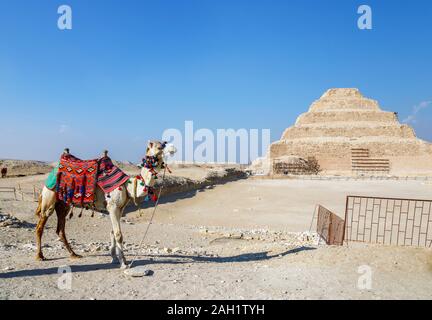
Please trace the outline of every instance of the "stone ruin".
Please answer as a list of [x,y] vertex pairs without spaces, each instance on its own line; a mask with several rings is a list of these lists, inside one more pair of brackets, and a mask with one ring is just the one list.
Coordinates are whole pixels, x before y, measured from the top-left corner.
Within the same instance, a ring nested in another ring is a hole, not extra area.
[[364,97],[358,89],[330,89],[318,100],[311,105],[309,111],[299,116],[294,126],[287,128],[280,140],[272,143],[265,158],[259,158],[249,167],[254,174],[275,175],[300,174],[309,175],[313,174],[355,176],[359,175],[400,176],[432,176],[432,144],[417,138],[414,131],[409,125],[399,123],[397,113],[381,110],[377,101]]

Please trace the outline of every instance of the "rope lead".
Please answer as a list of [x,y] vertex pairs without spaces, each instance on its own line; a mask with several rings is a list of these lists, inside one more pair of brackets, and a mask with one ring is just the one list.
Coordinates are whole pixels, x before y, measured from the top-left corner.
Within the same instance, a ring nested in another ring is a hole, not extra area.
[[[144,234],[141,240],[139,245],[138,250],[141,249],[143,243],[148,233],[150,225],[152,224],[155,214],[156,210],[158,206],[161,194],[163,187],[163,183],[165,178],[166,172],[166,168],[165,166],[162,178],[161,188],[159,190],[158,196],[155,203],[151,217]],[[135,253],[133,259],[129,265],[129,268],[131,268],[133,264],[136,260],[137,255]]]

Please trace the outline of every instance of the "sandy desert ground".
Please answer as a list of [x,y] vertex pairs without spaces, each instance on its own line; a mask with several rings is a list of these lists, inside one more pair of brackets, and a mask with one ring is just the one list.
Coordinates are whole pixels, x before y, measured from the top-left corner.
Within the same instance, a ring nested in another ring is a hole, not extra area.
[[[153,273],[149,276],[136,278],[128,276],[115,265],[111,265],[108,253],[110,222],[106,215],[97,213],[93,219],[88,212],[81,218],[75,217],[67,223],[67,234],[74,248],[84,258],[71,261],[55,233],[56,217],[50,219],[43,239],[45,256],[50,260],[43,262],[35,262],[34,215],[35,203],[32,199],[32,185],[42,185],[45,175],[0,179],[0,186],[20,186],[28,192],[24,201],[15,201],[10,195],[2,194],[0,201],[1,215],[9,214],[21,220],[0,228],[0,299],[404,299],[432,299],[432,249],[381,246],[375,245],[352,245],[335,247],[318,244],[316,236],[309,231],[315,204],[321,204],[339,214],[343,213],[345,195],[350,194],[432,199],[432,187],[431,182],[411,181],[323,181],[244,179],[220,185],[208,186],[199,190],[165,196],[157,210],[156,217],[142,248],[137,248],[151,214],[152,207],[145,207],[142,217],[134,207],[128,208],[122,224],[128,259],[137,258],[135,266],[150,269]],[[359,266],[369,265],[372,275],[372,288],[359,289]],[[71,266],[72,281],[70,290],[57,284],[62,278],[58,267]],[[202,169],[178,169],[174,174],[192,178],[205,177]]]

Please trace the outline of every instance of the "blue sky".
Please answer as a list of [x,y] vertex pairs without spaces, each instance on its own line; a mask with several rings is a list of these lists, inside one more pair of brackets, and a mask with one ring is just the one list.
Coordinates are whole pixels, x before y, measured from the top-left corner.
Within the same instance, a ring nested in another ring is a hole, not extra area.
[[[185,120],[193,120],[195,128],[271,128],[273,141],[327,89],[333,87],[357,87],[367,96],[377,99],[385,110],[398,111],[402,120],[417,112],[413,125],[419,137],[432,141],[432,106],[426,102],[432,101],[432,2],[428,0],[405,1],[295,0],[140,0],[44,1],[0,0],[0,158],[12,158],[54,160],[66,145],[76,154],[84,158],[92,158],[105,148],[109,149],[113,158],[136,161],[142,156],[147,139],[159,138],[166,128],[183,129]],[[61,31],[57,28],[57,8],[63,4],[71,5],[73,12],[73,30]],[[357,8],[362,4],[370,4],[373,14],[373,30],[357,29]]]

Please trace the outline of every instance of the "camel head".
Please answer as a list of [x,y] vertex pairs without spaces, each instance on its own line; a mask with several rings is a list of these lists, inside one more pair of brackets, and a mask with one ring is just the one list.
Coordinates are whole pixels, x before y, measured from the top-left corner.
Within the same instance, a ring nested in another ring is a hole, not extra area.
[[160,157],[163,155],[165,146],[166,146],[166,142],[154,141],[149,141],[147,146],[146,153],[146,157]]
[[149,141],[146,151],[146,157],[154,159],[154,161],[158,162],[159,165],[156,167],[160,169],[160,168],[163,162],[166,162],[168,157],[174,155],[177,151],[176,147],[172,144],[165,141],[164,142],[156,141]]
[[146,156],[153,157],[157,157],[163,160],[162,156],[163,157],[167,158],[166,157],[174,155],[177,151],[177,150],[174,145],[165,141],[164,142],[156,141],[149,141],[146,151]]
[[163,170],[163,165],[169,155],[170,157],[178,151],[173,145],[166,142],[154,141],[149,141],[146,151],[146,157],[142,163],[141,174],[147,186],[153,186],[155,182],[154,173],[158,173],[162,168]]

